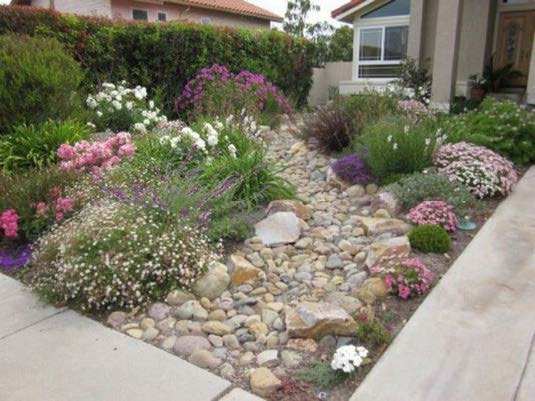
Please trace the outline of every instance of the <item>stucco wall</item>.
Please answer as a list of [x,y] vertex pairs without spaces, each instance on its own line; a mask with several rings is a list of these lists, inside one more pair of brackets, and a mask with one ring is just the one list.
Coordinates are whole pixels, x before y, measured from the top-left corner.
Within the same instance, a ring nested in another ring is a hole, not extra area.
[[132,20],[132,9],[138,9],[147,10],[149,15],[149,21],[157,21],[157,12],[166,12],[168,21],[180,19],[184,19],[200,23],[202,18],[210,18],[210,23],[216,25],[243,26],[251,28],[259,28],[270,29],[270,21],[257,18],[226,13],[218,11],[165,3],[166,4],[159,4],[135,2],[127,0],[112,0],[112,11],[114,19],[119,19]]
[[352,79],[352,62],[328,62],[324,68],[313,68],[313,85],[309,93],[308,101],[310,105],[314,106],[326,103],[329,99],[329,94],[330,88],[338,88],[340,81],[346,81]]
[[428,60],[430,65],[432,65],[434,51],[436,32],[437,17],[438,11],[438,6],[439,0],[427,0],[424,9],[424,16],[423,21],[421,55],[422,60]]
[[[63,13],[67,13],[83,15],[98,16],[111,17],[111,9],[110,0],[86,0],[82,1],[64,0],[55,0],[54,5],[56,10]],[[32,2],[32,6],[48,8],[50,7],[50,0],[35,0]]]
[[529,104],[535,105],[535,35],[534,35],[532,52],[531,53],[530,65],[528,81],[527,88],[527,97],[526,102]]

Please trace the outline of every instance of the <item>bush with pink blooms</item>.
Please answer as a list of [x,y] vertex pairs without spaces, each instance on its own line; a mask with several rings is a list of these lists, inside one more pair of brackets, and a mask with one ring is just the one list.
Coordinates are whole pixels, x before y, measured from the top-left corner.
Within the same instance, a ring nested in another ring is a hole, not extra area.
[[451,232],[455,231],[458,221],[454,209],[454,207],[443,201],[423,201],[409,211],[407,218],[413,223],[419,225],[438,225],[443,227],[447,231]]
[[203,68],[186,84],[181,94],[176,98],[175,105],[177,112],[192,112],[194,117],[220,116],[225,118],[230,115],[239,115],[244,111],[248,114],[256,115],[263,114],[277,114],[283,112],[289,113],[293,110],[284,95],[270,82],[265,79],[264,75],[245,70],[235,74],[231,72],[224,66],[214,64],[209,67]]
[[449,144],[440,147],[437,152],[434,159],[434,163],[438,168],[438,172],[446,176],[449,180],[463,185],[469,189],[471,193],[480,198],[492,197],[497,195],[501,195],[505,196],[511,192],[518,179],[513,163],[489,149],[464,142]]
[[121,132],[103,142],[96,142],[90,143],[87,141],[78,142],[74,145],[63,144],[57,151],[57,156],[61,161],[60,168],[70,171],[81,172],[90,172],[96,175],[100,175],[102,171],[108,170],[114,166],[120,163],[123,158],[130,160],[133,158],[136,148],[132,143],[130,134],[126,132]]
[[19,230],[18,223],[19,217],[15,209],[9,209],[2,212],[0,216],[0,228],[4,237],[8,239],[16,239],[18,236],[18,228]]
[[409,117],[415,124],[424,118],[430,118],[434,117],[433,113],[422,103],[416,100],[398,100],[398,106],[401,111]]
[[430,288],[434,278],[434,274],[417,258],[411,259],[404,259],[400,261],[392,261],[384,266],[375,266],[370,269],[371,273],[380,276],[384,281],[389,292],[404,300],[426,293]]

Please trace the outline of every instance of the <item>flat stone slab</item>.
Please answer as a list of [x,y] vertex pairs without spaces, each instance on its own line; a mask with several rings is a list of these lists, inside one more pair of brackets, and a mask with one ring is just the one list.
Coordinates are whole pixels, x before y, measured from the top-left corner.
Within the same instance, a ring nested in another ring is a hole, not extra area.
[[167,401],[176,399],[210,401],[216,398],[229,388],[230,383],[208,372],[191,365],[176,356],[107,328],[96,322],[70,311],[64,311],[21,330],[0,340],[0,398],[12,401]]
[[17,281],[0,273],[0,339],[5,337],[49,317],[61,312],[62,310],[41,303],[34,294]]
[[504,201],[413,316],[352,397],[350,401],[456,401],[467,400],[502,401],[507,400],[524,401],[533,400],[535,392],[535,365],[533,351],[533,341],[535,333],[535,209],[535,167],[532,167],[522,179],[512,195]]
[[263,401],[263,399],[257,396],[247,392],[239,388],[235,388],[237,389],[234,389],[229,393],[220,399],[219,401]]

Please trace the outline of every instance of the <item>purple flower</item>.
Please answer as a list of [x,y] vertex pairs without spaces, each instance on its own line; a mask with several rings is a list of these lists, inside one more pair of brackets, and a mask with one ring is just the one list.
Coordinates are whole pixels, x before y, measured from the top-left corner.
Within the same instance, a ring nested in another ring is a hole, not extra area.
[[14,272],[23,267],[28,263],[31,258],[32,250],[30,245],[26,244],[13,249],[5,248],[0,248],[0,270],[6,273],[10,273]]
[[374,179],[368,170],[364,162],[360,156],[355,153],[343,157],[330,165],[337,177],[349,184],[353,185],[358,184],[363,185],[374,181]]

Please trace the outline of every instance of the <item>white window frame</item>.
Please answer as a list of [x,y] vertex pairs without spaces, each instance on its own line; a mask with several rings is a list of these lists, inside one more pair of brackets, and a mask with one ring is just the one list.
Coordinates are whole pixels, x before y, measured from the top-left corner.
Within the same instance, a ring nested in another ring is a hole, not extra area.
[[[377,78],[359,77],[359,66],[363,65],[397,65],[401,64],[403,60],[384,60],[385,42],[385,32],[387,27],[394,27],[407,26],[410,32],[410,26],[409,22],[410,16],[393,16],[395,17],[372,18],[358,18],[354,25],[355,30],[354,43],[354,67],[353,74],[354,80],[379,83],[387,83],[397,78],[394,77],[388,78]],[[361,30],[370,29],[382,29],[381,60],[360,60],[360,42]]]
[[[135,7],[131,7],[131,17],[133,21],[144,21],[149,22],[150,20],[150,13],[148,9],[144,9]],[[135,9],[137,11],[145,11],[147,14],[147,20],[138,20],[134,19],[134,13]]]

